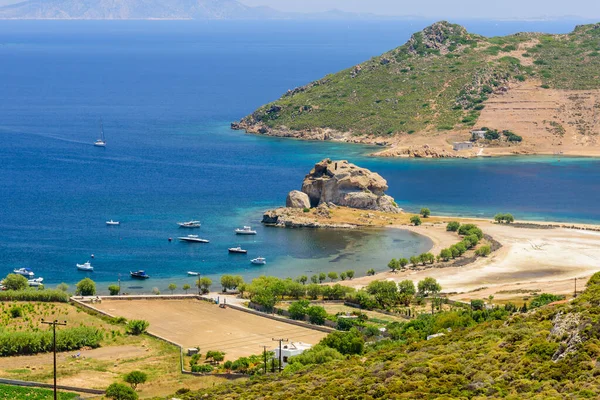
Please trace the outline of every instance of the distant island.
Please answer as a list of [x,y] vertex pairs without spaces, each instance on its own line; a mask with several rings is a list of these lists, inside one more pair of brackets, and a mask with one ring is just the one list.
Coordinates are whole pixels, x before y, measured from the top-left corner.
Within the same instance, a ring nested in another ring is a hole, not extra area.
[[580,25],[570,34],[521,33],[504,37],[489,38],[470,33],[462,26],[443,21],[436,23],[413,35],[406,44],[355,66],[300,87],[291,89],[278,100],[261,107],[250,115],[232,124],[232,128],[244,130],[248,133],[319,140],[329,140],[384,145],[387,149],[375,154],[383,156],[424,157],[460,157],[517,154],[600,155],[600,51],[600,24]]
[[247,6],[236,0],[171,0],[167,1],[155,0],[27,0],[20,2],[0,7],[0,19],[29,20],[271,20],[304,19],[314,20],[325,19],[331,20],[342,19],[380,19],[385,17],[368,14],[359,14],[334,10],[318,13],[286,13],[265,6],[253,7]]

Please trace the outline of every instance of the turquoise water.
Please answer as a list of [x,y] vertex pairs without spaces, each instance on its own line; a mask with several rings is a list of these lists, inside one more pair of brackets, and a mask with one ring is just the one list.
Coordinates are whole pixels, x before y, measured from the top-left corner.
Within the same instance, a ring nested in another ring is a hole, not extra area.
[[[389,258],[417,254],[430,248],[429,240],[401,230],[345,231],[286,230],[260,227],[262,210],[283,204],[288,191],[299,188],[304,176],[316,162],[326,157],[349,160],[378,172],[388,180],[391,195],[408,211],[427,206],[437,213],[486,217],[500,211],[511,211],[519,218],[599,222],[600,214],[595,204],[600,188],[599,162],[593,159],[515,158],[468,160],[393,160],[368,157],[373,147],[249,136],[229,129],[228,124],[293,87],[354,64],[403,43],[416,25],[395,23],[252,24],[248,23],[153,23],[3,22],[0,26],[0,89],[0,276],[18,267],[29,266],[51,286],[62,281],[74,283],[87,274],[75,271],[75,264],[87,261],[93,253],[96,271],[89,275],[101,283],[116,282],[120,273],[129,292],[148,291],[155,286],[164,291],[168,282],[193,282],[185,275],[190,269],[217,279],[222,273],[239,273],[248,278],[262,274],[296,277],[303,274],[354,269],[360,275],[370,268],[385,270]],[[189,232],[177,228],[176,222],[198,218],[204,226],[196,233],[212,241],[208,245],[192,245],[166,240]],[[99,119],[103,118],[108,144],[106,149],[93,148]],[[260,232],[256,237],[235,237],[233,228],[250,224]],[[153,278],[143,283],[128,280],[128,270],[145,269]],[[248,256],[230,256],[225,249],[239,244],[251,251]],[[268,258],[267,267],[251,267],[248,259],[259,256]],[[503,33],[523,26],[500,25],[495,32]],[[121,220],[121,227],[104,226],[107,219]],[[493,29],[482,23],[482,31]]]

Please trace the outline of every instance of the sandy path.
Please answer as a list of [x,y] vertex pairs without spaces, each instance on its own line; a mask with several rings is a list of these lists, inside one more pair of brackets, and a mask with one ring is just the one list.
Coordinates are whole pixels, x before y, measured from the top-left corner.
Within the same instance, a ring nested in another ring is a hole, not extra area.
[[[527,229],[495,224],[488,221],[477,221],[478,225],[488,234],[505,246],[490,257],[480,259],[474,263],[464,267],[436,268],[419,271],[410,271],[395,273],[387,272],[368,277],[363,277],[341,283],[359,288],[374,280],[396,280],[410,279],[416,282],[430,275],[439,281],[445,292],[468,292],[485,286],[488,290],[475,292],[473,296],[479,298],[483,295],[487,296],[501,290],[512,290],[521,286],[528,288],[567,294],[573,292],[574,278],[579,278],[582,287],[589,276],[600,270],[600,232],[559,228],[555,229]],[[415,232],[431,237],[435,244],[434,253],[438,253],[440,248],[456,242],[456,237],[446,233],[444,224],[410,228]],[[453,238],[454,242],[449,242],[449,237]]]

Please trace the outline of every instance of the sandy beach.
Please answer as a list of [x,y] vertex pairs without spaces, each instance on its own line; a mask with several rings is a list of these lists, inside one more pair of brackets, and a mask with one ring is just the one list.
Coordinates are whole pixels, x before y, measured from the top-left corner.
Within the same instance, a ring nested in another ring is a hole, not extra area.
[[480,258],[474,263],[461,267],[431,268],[424,270],[397,272],[386,272],[342,282],[344,285],[360,288],[375,280],[391,280],[398,281],[410,279],[416,282],[426,277],[432,277],[438,280],[442,286],[444,292],[449,293],[451,298],[466,300],[473,298],[486,298],[491,294],[497,299],[508,299],[521,296],[529,292],[549,292],[557,294],[573,295],[576,277],[580,289],[594,272],[600,271],[600,232],[584,229],[589,228],[598,229],[598,226],[586,225],[578,225],[578,229],[567,228],[535,229],[534,225],[565,225],[565,224],[546,222],[540,223],[527,221],[528,227],[498,224],[485,220],[436,217],[434,223],[426,223],[418,227],[395,224],[395,228],[410,230],[428,237],[435,243],[431,253],[438,254],[440,250],[458,242],[456,234],[445,231],[446,224],[440,221],[456,220],[475,223],[486,233],[501,243],[503,247],[486,258]]

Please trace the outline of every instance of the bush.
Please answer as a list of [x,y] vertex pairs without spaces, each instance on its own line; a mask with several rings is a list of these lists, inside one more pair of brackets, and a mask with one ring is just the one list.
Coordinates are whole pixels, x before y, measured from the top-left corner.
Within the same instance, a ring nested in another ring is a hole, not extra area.
[[446,230],[452,232],[457,232],[460,227],[460,223],[456,221],[452,221],[447,224]]
[[412,218],[411,216],[410,222],[415,226],[420,226],[422,223],[421,218],[418,216],[413,216]]
[[347,332],[341,332],[339,331],[331,333],[318,343],[336,350],[343,355],[350,355],[363,354],[365,342],[359,331],[355,328],[354,328]]
[[89,278],[85,278],[76,284],[76,293],[77,295],[86,296],[92,296],[96,294],[96,285],[94,281]]
[[209,373],[213,372],[214,369],[213,366],[212,366],[208,364],[203,364],[201,365],[194,365],[192,368],[192,372],[197,373]]
[[112,383],[106,390],[106,397],[110,399],[117,400],[138,400],[138,395],[132,388],[120,383]]
[[431,214],[431,212],[429,208],[422,208],[420,211],[420,215],[424,218],[428,218]]
[[312,306],[307,309],[307,315],[309,316],[309,320],[312,324],[319,325],[323,325],[327,317],[327,313],[325,309],[323,307],[319,306]]
[[108,288],[109,292],[111,296],[119,295],[120,291],[120,287],[117,285],[109,285]]
[[473,224],[464,224],[466,225],[461,225],[459,229],[458,230],[459,235],[463,236],[476,235],[480,241],[483,237],[483,233],[482,230],[475,225]]
[[290,318],[294,319],[295,320],[304,320],[307,314],[307,311],[310,303],[306,300],[302,300],[293,303],[290,305],[288,310],[290,314]]
[[17,306],[13,306],[10,310],[10,314],[12,318],[19,318],[23,316],[23,311],[21,307]]
[[8,274],[3,280],[3,284],[8,290],[12,290],[17,291],[28,289],[29,285],[27,278],[21,275],[17,274]]
[[530,304],[530,308],[535,308],[543,306],[551,303],[557,301],[563,300],[565,297],[563,296],[545,293],[542,293],[542,294],[535,296],[533,300],[532,300]]
[[[0,332],[0,356],[24,355],[28,355],[48,352],[52,351],[52,330],[46,330],[44,331],[26,331],[12,332],[4,331]],[[80,326],[82,327],[60,329],[56,331],[56,344],[58,352],[77,350],[83,347],[98,348],[103,337],[102,331],[92,327]]]
[[505,223],[509,224],[513,222],[514,222],[514,218],[512,214],[508,213],[504,214],[496,214],[494,218],[496,222],[501,223]]
[[69,301],[69,297],[67,293],[57,290],[42,290],[44,291],[30,290],[12,291],[0,291],[0,301],[24,301],[47,302],[61,302],[65,303]]
[[67,292],[70,286],[65,283],[59,283],[61,284],[57,285],[56,290],[62,291],[63,292]]
[[149,322],[144,320],[130,320],[127,324],[127,333],[131,335],[140,335],[146,332],[146,331],[149,326]]
[[490,255],[491,253],[491,249],[489,245],[485,245],[476,250],[475,253],[478,256],[482,257],[486,257]]
[[129,383],[134,390],[136,389],[139,384],[144,384],[147,380],[147,374],[141,371],[131,371],[131,372],[125,375],[124,380],[125,382]]

